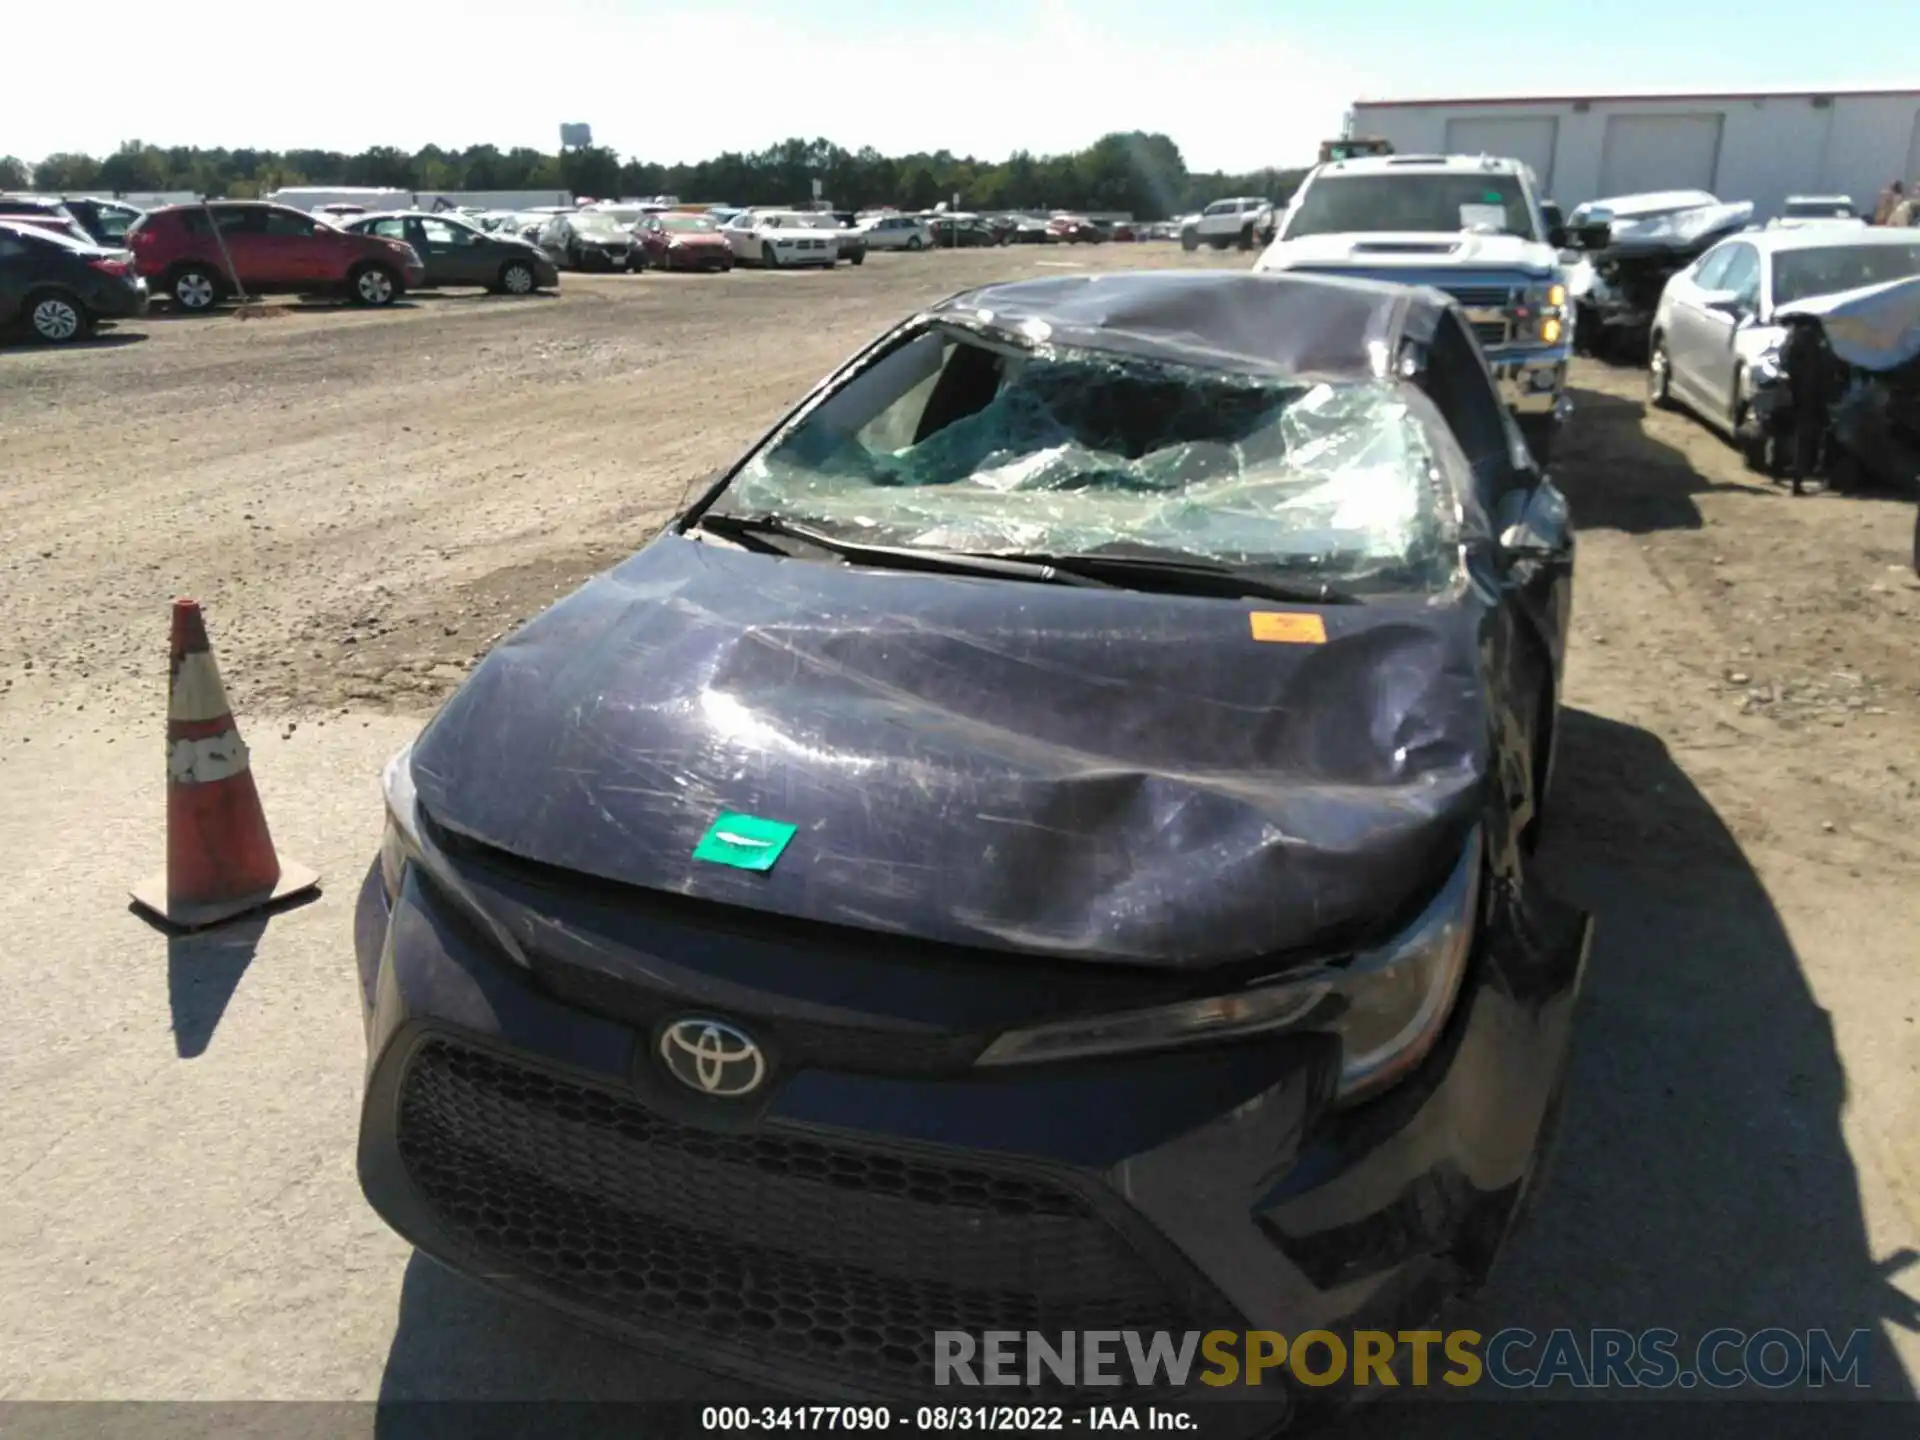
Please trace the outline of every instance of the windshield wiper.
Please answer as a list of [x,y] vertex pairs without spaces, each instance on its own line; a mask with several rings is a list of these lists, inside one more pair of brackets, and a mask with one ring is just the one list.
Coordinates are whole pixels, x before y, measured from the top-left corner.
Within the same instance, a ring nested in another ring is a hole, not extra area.
[[782,539],[823,550],[852,564],[1018,579],[1073,586],[1107,588],[1113,583],[1090,574],[1056,568],[1045,560],[866,544],[851,541],[772,515],[741,515],[707,512],[693,526],[729,539],[741,540],[773,553],[792,554],[786,547],[768,542]]
[[708,512],[694,524],[726,538],[744,541],[776,553],[791,553],[772,541],[783,539],[824,550],[851,563],[1033,580],[1057,584],[1137,589],[1146,581],[1154,588],[1182,593],[1259,598],[1281,602],[1326,605],[1356,603],[1356,597],[1324,580],[1286,577],[1267,570],[1239,567],[1199,557],[1090,554],[1005,556],[866,544],[852,541],[773,515],[742,515]]
[[1208,593],[1267,599],[1281,602],[1328,605],[1357,603],[1357,596],[1324,580],[1306,577],[1291,577],[1265,569],[1236,566],[1199,557],[1094,554],[1030,557],[1061,572],[1078,574],[1119,586],[1141,581],[1173,582],[1170,587],[1191,593]]

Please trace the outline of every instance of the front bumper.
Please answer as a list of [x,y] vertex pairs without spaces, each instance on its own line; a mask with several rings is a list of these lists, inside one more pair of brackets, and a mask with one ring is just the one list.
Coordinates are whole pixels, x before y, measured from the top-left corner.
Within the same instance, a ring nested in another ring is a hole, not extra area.
[[1550,347],[1525,349],[1503,348],[1489,352],[1488,360],[1501,396],[1516,415],[1565,417],[1572,407],[1566,393],[1571,348],[1567,344]]
[[[402,1236],[453,1267],[703,1368],[831,1399],[929,1398],[933,1331],[1401,1329],[1427,1323],[1449,1298],[1478,1286],[1524,1199],[1559,1100],[1572,1013],[1590,940],[1590,919],[1538,894],[1492,905],[1452,1022],[1423,1069],[1377,1100],[1340,1113],[1325,1106],[1338,1056],[1318,1037],[1266,1039],[1101,1061],[940,1074],[885,1073],[903,1042],[870,1067],[792,1067],[749,1102],[715,1102],[678,1087],[655,1059],[659,1026],[623,1024],[604,1006],[562,1002],[550,982],[509,961],[471,918],[410,864],[391,914],[376,865],[359,895],[355,935],[370,1056],[357,1166],[368,1201]],[[873,1054],[859,1033],[838,1030],[839,1053]],[[1017,1398],[944,1388],[944,1401]],[[720,1010],[752,1028],[750,1002]],[[662,1014],[714,1011],[669,999]]]

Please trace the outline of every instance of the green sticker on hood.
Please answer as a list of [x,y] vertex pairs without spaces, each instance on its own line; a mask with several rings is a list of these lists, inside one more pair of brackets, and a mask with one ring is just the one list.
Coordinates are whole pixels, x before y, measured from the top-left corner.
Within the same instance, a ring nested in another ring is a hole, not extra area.
[[763,873],[772,868],[796,832],[796,825],[735,813],[724,813],[717,817],[693,850],[692,859]]

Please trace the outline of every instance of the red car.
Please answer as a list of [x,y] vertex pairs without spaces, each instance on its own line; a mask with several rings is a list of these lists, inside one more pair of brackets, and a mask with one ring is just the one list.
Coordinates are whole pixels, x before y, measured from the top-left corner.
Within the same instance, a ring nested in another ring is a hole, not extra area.
[[1100,243],[1106,238],[1099,229],[1088,219],[1078,216],[1062,214],[1053,216],[1048,223],[1048,231],[1053,243]]
[[292,207],[256,202],[220,201],[207,204],[162,207],[143,216],[126,237],[139,271],[156,290],[164,290],[178,310],[203,313],[234,290],[234,275],[245,293],[343,291],[352,302],[373,307],[390,304],[410,287],[422,285],[426,274],[419,254],[407,243],[376,236],[344,232]]
[[730,271],[735,259],[731,247],[710,219],[703,215],[683,212],[667,212],[646,216],[634,226],[634,231],[645,267],[659,270]]

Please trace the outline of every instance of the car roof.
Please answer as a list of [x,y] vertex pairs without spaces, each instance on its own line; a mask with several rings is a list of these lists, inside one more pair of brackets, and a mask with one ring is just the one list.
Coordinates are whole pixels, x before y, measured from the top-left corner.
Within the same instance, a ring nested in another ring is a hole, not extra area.
[[1524,168],[1521,161],[1506,157],[1482,155],[1418,154],[1396,154],[1358,157],[1327,162],[1315,168],[1318,174],[1365,175],[1395,173],[1472,173],[1517,174]]
[[1852,196],[1837,194],[1794,194],[1786,197],[1786,204],[1804,203],[1835,204],[1852,205]]
[[924,317],[1019,338],[1046,337],[1052,344],[1242,373],[1364,381],[1379,381],[1382,357],[1398,356],[1403,339],[1430,339],[1452,302],[1436,290],[1337,276],[1291,272],[1168,270],[1056,276],[991,285],[956,295],[923,312]]
[[10,219],[0,214],[0,231],[24,237],[49,241],[73,250],[98,250],[109,253],[113,247],[103,247],[88,239],[84,241],[65,231],[51,230],[43,226]]
[[1753,244],[1764,254],[1806,249],[1866,247],[1888,245],[1920,245],[1920,231],[1900,228],[1850,227],[1815,227],[1743,231],[1725,238]]
[[11,192],[0,193],[0,203],[20,207],[31,206],[49,212],[60,212],[65,210],[65,202],[58,197],[33,193]]

